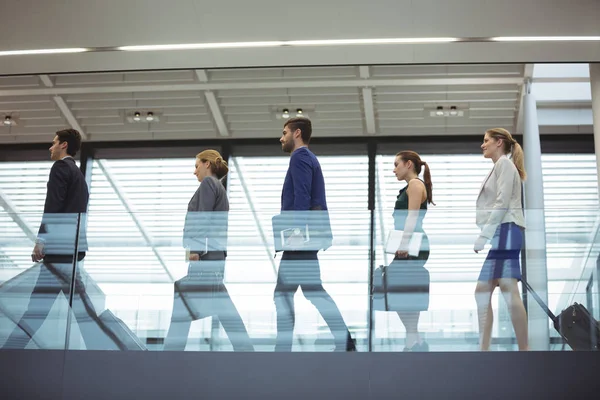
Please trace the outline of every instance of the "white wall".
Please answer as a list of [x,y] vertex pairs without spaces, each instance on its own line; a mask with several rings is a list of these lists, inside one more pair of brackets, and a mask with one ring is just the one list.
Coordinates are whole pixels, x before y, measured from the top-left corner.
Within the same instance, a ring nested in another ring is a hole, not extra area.
[[[555,35],[600,36],[600,2],[596,0],[573,0],[568,5],[562,0],[334,0],[305,0],[301,2],[284,2],[272,0],[235,1],[165,0],[94,0],[69,1],[65,0],[2,0],[2,9],[5,14],[0,25],[0,50],[76,47],[98,47],[128,45],[269,40],[404,37],[469,37]],[[0,74],[99,70],[290,65],[309,65],[379,63],[529,62],[600,61],[600,42],[574,43],[462,43],[410,45],[303,48],[238,49],[141,53],[108,52],[64,55],[24,56],[1,57]]]

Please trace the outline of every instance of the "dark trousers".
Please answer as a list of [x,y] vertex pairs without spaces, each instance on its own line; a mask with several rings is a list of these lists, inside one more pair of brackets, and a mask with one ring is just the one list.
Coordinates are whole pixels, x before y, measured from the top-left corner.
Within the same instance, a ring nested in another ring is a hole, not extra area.
[[[68,299],[71,288],[72,264],[73,256],[48,255],[44,259],[39,276],[36,282],[26,311],[2,348],[24,349],[46,319],[58,295],[62,292]],[[78,268],[77,267],[73,299],[72,309],[87,349],[91,348],[92,343],[98,336],[97,315],[87,293]],[[80,255],[80,260],[84,257]]]
[[277,283],[274,293],[274,298],[277,315],[277,335],[275,351],[291,351],[292,347],[293,333],[295,323],[294,296],[298,288],[301,287],[304,295],[317,309],[326,322],[334,337],[337,348],[344,349],[347,341],[350,337],[349,331],[337,306],[334,301],[322,285],[319,262],[316,251],[285,251],[280,262]]
[[170,326],[164,344],[164,350],[175,351],[184,351],[186,345],[192,321],[210,316],[217,318],[223,327],[235,351],[253,351],[254,349],[244,324],[223,282],[225,259],[217,255],[209,260],[205,260],[189,263],[188,274],[183,278],[174,283],[174,302]]

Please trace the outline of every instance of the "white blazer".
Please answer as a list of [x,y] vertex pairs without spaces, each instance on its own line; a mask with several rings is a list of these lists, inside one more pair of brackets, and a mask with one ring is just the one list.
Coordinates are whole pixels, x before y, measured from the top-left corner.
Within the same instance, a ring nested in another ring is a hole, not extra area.
[[494,166],[482,184],[476,203],[476,224],[481,230],[481,236],[491,239],[497,228],[502,223],[512,222],[521,227],[525,228],[525,222],[523,213],[521,197],[522,189],[521,180],[517,169],[512,161],[503,154],[496,162]]

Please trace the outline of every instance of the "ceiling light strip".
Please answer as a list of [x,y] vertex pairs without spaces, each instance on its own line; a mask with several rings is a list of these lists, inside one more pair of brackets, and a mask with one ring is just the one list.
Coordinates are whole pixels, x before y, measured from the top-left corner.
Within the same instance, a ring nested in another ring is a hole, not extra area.
[[0,51],[0,56],[26,55],[47,54],[56,54],[75,53],[79,53],[84,52],[93,51],[93,49],[87,48],[63,48],[61,49],[46,49],[24,50],[20,50]]
[[480,37],[466,38],[444,37],[420,38],[390,38],[368,39],[346,39],[312,40],[267,41],[245,42],[201,43],[178,44],[144,45],[109,47],[75,48],[17,50],[0,51],[0,56],[56,54],[115,51],[152,51],[185,50],[230,49],[253,48],[288,47],[335,46],[366,45],[420,44],[427,44],[461,42],[459,43],[470,42],[583,42],[600,41],[600,36],[508,36],[504,37]]

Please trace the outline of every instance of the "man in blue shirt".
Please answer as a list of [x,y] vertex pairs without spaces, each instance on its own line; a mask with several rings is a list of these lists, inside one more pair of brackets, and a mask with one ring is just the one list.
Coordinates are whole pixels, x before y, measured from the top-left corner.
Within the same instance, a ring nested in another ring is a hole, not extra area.
[[305,223],[313,219],[305,217],[311,209],[319,213],[327,210],[325,187],[321,167],[316,157],[307,147],[312,133],[311,121],[306,118],[293,118],[286,121],[280,141],[284,152],[292,153],[282,192],[281,212],[298,212],[293,219],[294,223],[293,232],[287,241],[287,246],[299,249],[294,251],[284,251],[279,268],[274,296],[277,315],[277,337],[275,351],[291,351],[295,320],[294,309],[294,295],[298,287],[302,287],[303,295],[313,303],[328,325],[334,337],[337,351],[356,351],[355,344],[336,304],[323,287],[320,274],[320,268],[317,255],[318,248],[326,248],[331,245],[330,241],[319,247],[305,245],[309,240]]

